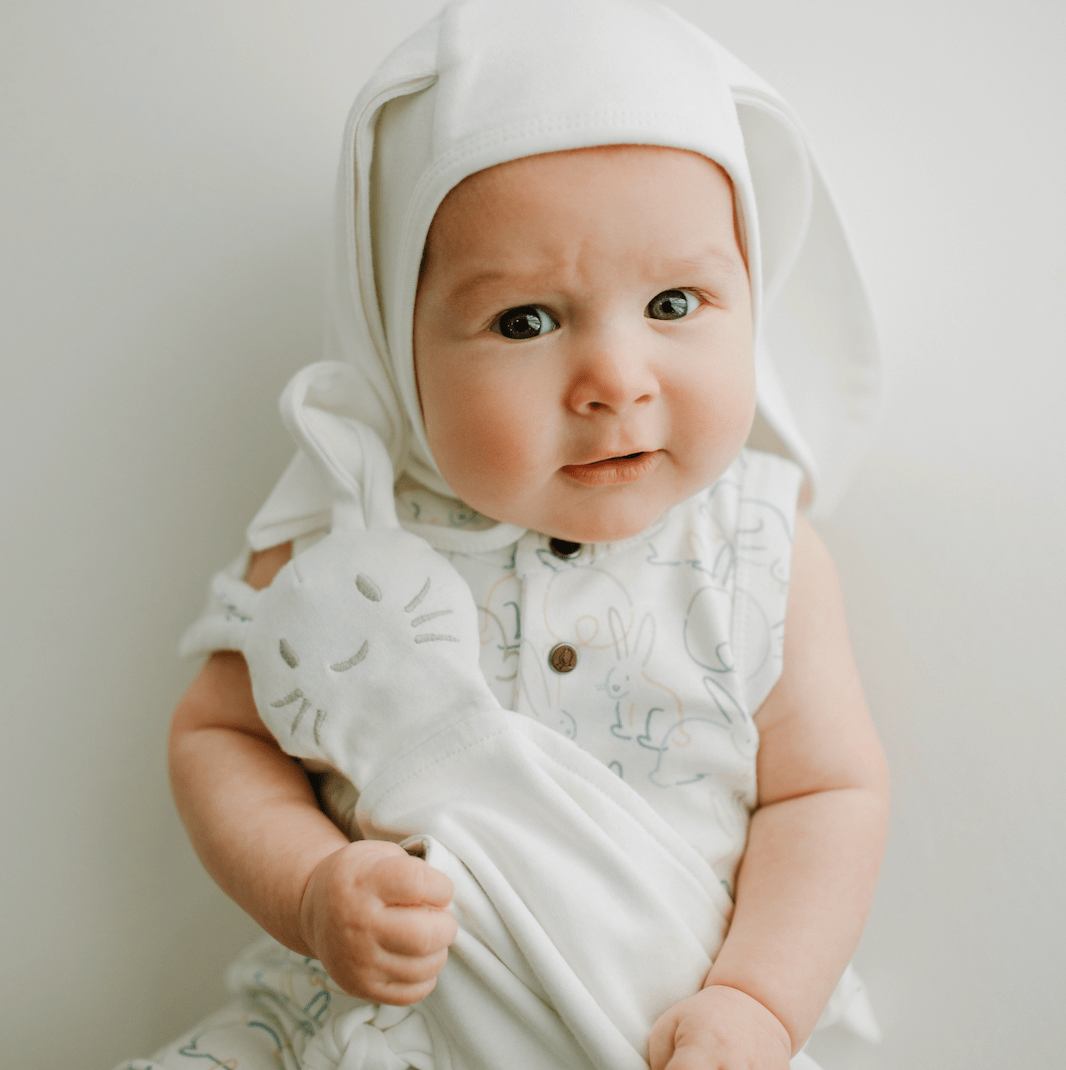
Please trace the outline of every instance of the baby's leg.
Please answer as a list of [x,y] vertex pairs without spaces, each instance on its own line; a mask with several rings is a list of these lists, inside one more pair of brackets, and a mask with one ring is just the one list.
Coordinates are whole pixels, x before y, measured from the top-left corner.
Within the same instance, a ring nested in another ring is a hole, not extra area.
[[317,961],[296,954],[268,937],[251,947],[229,970],[228,984],[236,999],[148,1059],[135,1059],[123,1063],[114,1070],[338,1070],[374,1070],[407,1067],[417,1070],[434,1070],[433,1046],[424,1020],[418,1010],[367,1003],[340,991]]
[[294,1056],[292,1043],[280,1021],[253,998],[241,997],[201,1022],[190,1031],[160,1050],[151,1059],[132,1059],[119,1065],[115,1070],[203,1070],[208,1067],[247,1070],[299,1070],[299,1065]]

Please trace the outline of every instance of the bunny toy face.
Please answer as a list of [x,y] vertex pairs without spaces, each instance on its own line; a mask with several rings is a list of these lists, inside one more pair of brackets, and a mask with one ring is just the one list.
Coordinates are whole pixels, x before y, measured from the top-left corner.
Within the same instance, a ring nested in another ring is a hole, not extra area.
[[391,529],[331,534],[290,562],[259,597],[245,647],[259,713],[285,750],[300,757],[323,760],[345,772],[360,789],[385,764],[453,722],[494,703],[478,669],[477,612],[468,588],[453,567],[417,536]]

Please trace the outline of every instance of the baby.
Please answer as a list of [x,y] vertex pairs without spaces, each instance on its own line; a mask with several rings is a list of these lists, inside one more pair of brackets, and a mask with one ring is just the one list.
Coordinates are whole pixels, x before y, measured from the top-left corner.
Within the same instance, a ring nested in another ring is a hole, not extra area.
[[[810,475],[815,465],[764,347],[770,303],[798,294],[845,337],[866,315],[837,222],[798,128],[776,94],[695,29],[657,5],[621,0],[549,0],[536,8],[541,33],[529,33],[529,6],[502,0],[455,3],[384,62],[353,108],[339,188],[339,248],[331,352],[353,366],[354,388],[289,402],[309,437],[251,531],[252,553],[216,585],[216,608],[191,632],[188,649],[243,650],[256,598],[291,557],[311,563],[337,500],[315,450],[340,472],[359,464],[346,437],[371,426],[399,474],[395,504],[401,523],[449,560],[474,596],[481,636],[476,725],[464,725],[443,674],[441,705],[475,753],[502,723],[517,743],[493,759],[519,785],[527,769],[572,769],[575,781],[549,791],[532,775],[512,813],[505,784],[466,798],[428,772],[392,825],[383,817],[398,767],[413,769],[416,745],[446,763],[457,748],[408,736],[404,653],[391,653],[395,687],[362,737],[300,687],[272,701],[239,653],[214,653],[174,714],[170,759],[176,801],[198,853],[213,876],[278,942],[250,955],[234,972],[246,1001],[141,1066],[225,1065],[357,1068],[538,1065],[533,1039],[543,1038],[544,1065],[708,1070],[812,1065],[799,1051],[823,1013],[857,943],[872,896],[887,824],[887,775],[850,654],[839,587],[827,551],[796,506],[803,472],[790,461],[745,449],[758,405]],[[655,937],[627,964],[604,935],[615,906]],[[454,993],[498,992],[478,1039],[455,1041],[479,1030]],[[383,577],[358,572],[351,599],[387,603]],[[308,651],[283,636],[270,655],[294,672]],[[371,647],[330,655],[337,674],[370,661]],[[457,636],[443,628],[414,637],[445,650]],[[409,615],[427,589],[412,565],[408,596]],[[447,614],[426,601],[410,624]],[[482,987],[445,984],[465,969]],[[527,715],[517,729],[497,709]],[[401,833],[431,833],[412,846]]]

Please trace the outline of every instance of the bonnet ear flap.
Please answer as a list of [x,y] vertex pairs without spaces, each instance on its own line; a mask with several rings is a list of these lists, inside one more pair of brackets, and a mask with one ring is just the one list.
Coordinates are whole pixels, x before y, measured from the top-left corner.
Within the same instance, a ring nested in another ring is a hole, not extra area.
[[293,377],[282,394],[279,405],[283,421],[299,446],[312,461],[321,479],[333,494],[333,529],[358,530],[399,527],[394,501],[393,468],[385,446],[377,435],[354,415],[357,410],[358,380],[350,366],[339,362],[320,362],[304,368]]
[[[324,356],[358,372],[359,380],[352,383],[344,401],[345,417],[361,421],[386,445],[392,465],[401,472],[406,466],[410,450],[410,435],[390,362],[374,268],[370,191],[376,128],[385,104],[396,98],[419,93],[437,80],[433,69],[437,21],[433,20],[386,60],[358,95],[348,117],[335,191],[335,226],[332,265],[327,282],[328,314],[324,346]],[[325,527],[334,513],[336,481],[318,461],[318,450],[299,451],[247,529],[248,542],[254,550],[269,548]]]
[[378,207],[371,202],[378,127],[387,103],[402,97],[416,96],[435,83],[438,18],[430,21],[397,49],[377,69],[357,96],[347,119],[335,191],[333,264],[328,276],[328,314],[323,356],[350,364],[361,377],[359,391],[353,399],[352,415],[369,425],[385,444],[396,470],[403,471],[410,451],[410,432],[390,354],[375,263],[375,231],[379,228]]
[[815,161],[810,224],[794,265],[766,319],[764,337],[769,355],[790,399],[801,434],[815,460],[813,515],[825,515],[833,508],[873,444],[883,397],[881,357],[866,287],[830,193]]
[[827,514],[836,502],[872,444],[882,391],[880,354],[867,293],[835,204],[803,127],[774,91],[730,56],[734,99],[743,134],[757,209],[763,278],[763,310],[757,332],[756,373],[759,412],[750,445],[789,454],[805,471],[814,516]]

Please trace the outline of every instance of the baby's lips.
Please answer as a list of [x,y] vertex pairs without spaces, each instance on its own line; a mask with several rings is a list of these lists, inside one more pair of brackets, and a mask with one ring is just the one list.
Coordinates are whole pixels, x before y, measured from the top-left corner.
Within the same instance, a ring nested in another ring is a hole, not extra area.
[[605,465],[609,463],[632,459],[641,454],[658,452],[657,450],[634,446],[630,447],[623,446],[615,450],[609,449],[601,449],[587,455],[585,459],[573,462],[564,466],[564,469],[579,468],[586,468],[597,465]]
[[662,451],[642,451],[632,456],[612,457],[581,465],[569,465],[559,469],[563,474],[586,486],[600,486],[636,482],[648,475],[657,464],[662,455]]

